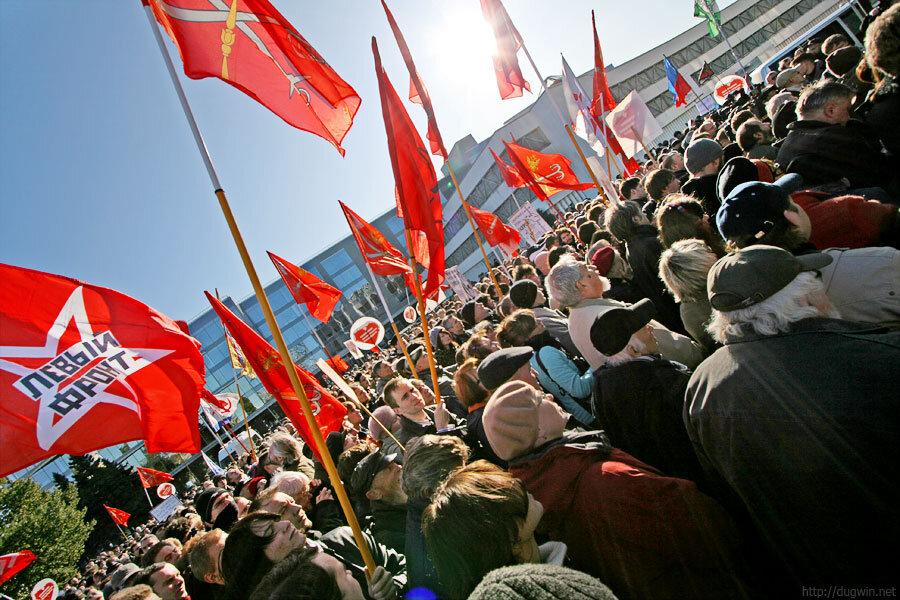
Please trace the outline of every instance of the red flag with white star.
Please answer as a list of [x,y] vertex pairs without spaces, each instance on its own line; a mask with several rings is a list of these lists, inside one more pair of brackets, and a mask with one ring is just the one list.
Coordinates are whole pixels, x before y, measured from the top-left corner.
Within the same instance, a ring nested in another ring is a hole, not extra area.
[[169,481],[173,481],[173,477],[167,473],[152,469],[143,467],[137,467],[136,469],[142,484],[144,488],[150,488]]
[[0,477],[49,457],[61,454],[80,454],[129,441],[143,439],[148,452],[199,452],[198,408],[205,370],[199,342],[183,332],[175,321],[130,297],[113,290],[80,282],[66,277],[0,264],[0,417]]
[[351,126],[361,101],[355,90],[338,75],[323,58],[267,0],[235,0],[216,2],[205,0],[142,0],[145,5],[149,4],[157,21],[162,25],[179,50],[187,77],[195,79],[216,77],[238,89],[265,106],[292,126],[324,138],[344,154],[341,143]]
[[103,506],[107,510],[114,522],[118,524],[118,525],[127,526],[127,521],[131,515],[123,510],[110,507],[104,504]]
[[[302,438],[318,458],[318,452],[298,399],[295,394],[287,371],[278,352],[258,334],[207,291],[207,297],[213,308],[241,349],[268,393],[273,395]],[[325,439],[331,431],[339,431],[347,411],[343,404],[319,384],[312,375],[292,363],[302,384],[321,432]]]
[[306,305],[312,315],[317,319],[326,323],[330,318],[336,305],[339,301],[342,295],[340,290],[323,282],[313,274],[279,257],[271,252],[267,253],[276,267],[288,289],[297,303]]

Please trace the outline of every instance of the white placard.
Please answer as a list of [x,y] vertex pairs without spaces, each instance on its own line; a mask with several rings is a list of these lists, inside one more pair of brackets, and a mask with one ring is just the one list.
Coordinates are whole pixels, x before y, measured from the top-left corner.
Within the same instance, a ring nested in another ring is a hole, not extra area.
[[164,499],[169,497],[175,494],[176,490],[174,485],[170,482],[165,482],[156,487],[156,491],[158,498]]
[[183,505],[176,495],[171,495],[163,500],[160,504],[151,509],[150,513],[156,521],[161,522],[165,521],[177,508]]
[[382,323],[376,319],[371,317],[362,317],[354,322],[350,331],[352,341],[360,348],[364,350],[370,350],[374,348],[384,339],[385,329]]
[[549,224],[543,219],[531,203],[527,202],[510,216],[508,220],[508,224],[516,229],[520,234],[524,240],[528,240],[530,244],[535,244],[544,235],[553,231]]
[[417,315],[416,309],[412,306],[407,306],[403,311],[403,317],[406,322],[410,324],[414,323],[416,321]]
[[358,359],[362,358],[363,354],[362,352],[353,340],[345,340],[343,343],[350,353],[353,358]]
[[30,593],[30,598],[33,600],[54,600],[57,598],[59,589],[57,583],[53,580],[49,578],[45,578],[35,584]]
[[749,94],[750,88],[745,79],[738,75],[729,75],[718,80],[715,88],[714,97],[716,102],[720,105],[724,104],[730,94],[742,89]]
[[471,284],[462,273],[458,265],[445,268],[445,283],[449,285],[454,292],[464,303],[477,297],[478,293],[474,289]]

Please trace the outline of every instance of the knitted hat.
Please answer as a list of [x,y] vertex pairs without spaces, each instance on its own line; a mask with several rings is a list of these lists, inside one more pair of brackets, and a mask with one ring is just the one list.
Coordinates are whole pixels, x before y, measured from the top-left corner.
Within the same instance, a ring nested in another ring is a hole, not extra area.
[[211,511],[215,501],[220,495],[227,493],[224,489],[215,487],[202,491],[195,499],[194,504],[197,511],[203,522],[208,523],[212,523]]
[[797,104],[796,100],[789,100],[781,105],[774,114],[772,120],[772,133],[778,139],[782,139],[786,137],[788,133],[788,125],[797,120],[796,108]]
[[596,251],[591,260],[591,262],[597,269],[600,275],[606,276],[612,266],[615,255],[615,252],[612,246],[604,246]]
[[473,300],[463,305],[459,312],[459,316],[466,328],[471,329],[476,324],[475,319],[475,301]]
[[757,167],[751,160],[741,156],[730,159],[718,174],[716,187],[717,189],[717,195],[720,202],[726,198],[732,189],[743,183],[759,180],[759,173]]
[[499,568],[487,574],[469,596],[467,600],[617,600],[610,589],[597,579],[580,571],[556,565],[527,563],[518,565]]
[[537,285],[532,280],[524,279],[515,283],[510,289],[509,296],[514,305],[519,308],[530,309],[533,307],[537,295],[538,289]]
[[522,381],[512,381],[502,385],[493,393],[484,410],[482,417],[482,423],[491,448],[497,456],[504,460],[510,460],[525,453],[533,447],[538,437],[538,408],[539,404],[535,398],[534,388]]
[[687,171],[693,175],[699,172],[710,163],[723,156],[723,147],[712,139],[702,138],[691,143],[686,150],[684,158]]

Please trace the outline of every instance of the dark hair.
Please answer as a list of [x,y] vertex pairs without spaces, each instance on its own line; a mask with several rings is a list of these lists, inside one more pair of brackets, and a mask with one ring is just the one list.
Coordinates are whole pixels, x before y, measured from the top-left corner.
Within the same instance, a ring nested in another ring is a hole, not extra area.
[[527,516],[529,501],[524,486],[507,472],[488,462],[480,460],[454,472],[434,493],[431,504],[423,512],[422,527],[428,552],[436,568],[439,581],[452,598],[466,598],[486,574],[494,569],[516,563],[515,552],[521,524]]
[[736,133],[742,124],[748,120],[754,118],[754,115],[752,111],[748,109],[744,109],[739,111],[738,111],[732,116],[730,121],[730,125],[732,132]]
[[578,227],[578,238],[582,243],[586,245],[590,243],[591,238],[596,231],[599,230],[599,226],[593,221],[586,221]]
[[517,266],[513,271],[514,280],[517,281],[527,278],[532,275],[537,276],[538,274],[536,269],[531,264],[527,264]]
[[563,246],[559,246],[550,251],[548,261],[551,268],[565,255],[574,253],[574,250],[571,246],[565,245]]
[[630,193],[640,185],[641,179],[637,177],[632,177],[627,179],[622,183],[620,191],[623,198],[628,201]]
[[129,583],[132,586],[143,584],[150,586],[152,588],[150,581],[151,576],[158,572],[168,564],[164,562],[157,562],[143,568],[136,574],[131,579]]
[[385,403],[392,408],[398,408],[397,402],[392,397],[393,391],[402,383],[407,381],[407,378],[400,376],[395,376],[386,383],[383,389],[382,394]]
[[665,190],[676,178],[675,173],[668,169],[663,168],[654,170],[647,174],[645,181],[645,189],[649,197],[654,200],[660,202],[664,199]]
[[340,600],[342,595],[333,575],[318,565],[312,562],[318,553],[316,548],[305,546],[296,549],[267,573],[250,596],[249,600]]
[[759,120],[751,119],[742,124],[737,133],[737,142],[743,152],[747,152],[757,145],[757,141],[755,137],[757,133],[763,133],[763,125]]
[[228,534],[221,556],[221,574],[232,597],[247,597],[257,584],[275,565],[264,553],[266,548],[274,538],[274,534],[260,535],[254,531],[254,525],[280,522],[281,516],[269,513],[258,512],[250,514],[236,522]]
[[502,347],[506,348],[526,345],[527,340],[530,338],[532,333],[537,326],[537,322],[533,310],[521,309],[516,311],[502,321],[499,328],[497,336],[498,341]]
[[597,204],[590,209],[587,214],[589,219],[599,224],[606,206],[601,204]]

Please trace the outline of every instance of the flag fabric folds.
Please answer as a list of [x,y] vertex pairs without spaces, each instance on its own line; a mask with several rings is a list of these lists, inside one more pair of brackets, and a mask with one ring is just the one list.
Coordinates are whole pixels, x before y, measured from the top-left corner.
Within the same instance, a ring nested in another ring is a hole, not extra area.
[[692,91],[690,86],[686,80],[668,58],[664,54],[664,66],[667,78],[669,91],[673,94],[674,105],[679,108],[687,103],[685,99],[687,95]]
[[178,48],[186,75],[194,79],[216,77],[238,89],[265,106],[292,126],[324,138],[344,154],[341,143],[351,126],[361,101],[355,90],[338,75],[319,54],[267,0],[236,0],[217,2],[206,0],[141,0],[151,7],[154,15]]
[[521,236],[517,230],[503,223],[498,216],[492,213],[475,208],[467,203],[467,205],[472,214],[473,218],[484,237],[491,246],[498,246],[502,249],[510,256],[514,256],[518,253],[518,249],[521,242]]
[[521,37],[508,15],[500,0],[481,0],[482,14],[493,30],[496,45],[496,49],[493,58],[495,74],[500,94],[502,99],[521,97],[524,89],[531,92],[530,86],[521,73],[516,54],[522,46]]
[[327,359],[326,363],[333,369],[338,373],[342,373],[346,371],[350,368],[348,364],[343,359],[340,355],[334,355]]
[[0,398],[0,477],[52,456],[62,454],[80,454],[129,441],[143,439],[148,452],[196,452],[200,445],[197,412],[205,369],[198,342],[180,329],[176,322],[132,298],[116,291],[57,275],[0,264]]
[[610,128],[621,142],[626,156],[632,157],[640,151],[643,145],[654,140],[663,133],[661,126],[643,100],[636,91],[632,91],[617,107],[606,116],[606,121]]
[[108,512],[115,523],[123,526],[127,526],[127,520],[132,516],[128,513],[122,510],[110,507],[104,504],[104,507]]
[[225,337],[232,368],[240,370],[240,374],[249,378],[257,378],[252,368],[240,352],[231,336],[225,331]]
[[29,550],[26,550],[0,556],[0,586],[33,562],[37,557],[34,553]]
[[580,183],[571,168],[571,162],[561,154],[546,154],[503,140],[511,161],[522,178],[523,182],[532,190],[539,199],[546,200],[551,196],[562,190],[585,190],[595,187],[593,183]]
[[563,92],[571,124],[576,135],[580,136],[588,142],[593,150],[600,156],[604,156],[605,150],[604,145],[601,139],[604,135],[604,125],[594,117],[590,110],[591,100],[564,58],[562,59],[563,81]]
[[410,273],[412,270],[405,256],[385,238],[383,234],[339,200],[341,207],[362,256],[374,273],[384,276],[399,274]]
[[490,149],[491,153],[500,172],[507,186],[514,188],[520,188],[527,187],[527,184],[520,174],[513,166],[506,164],[496,152],[492,149]]
[[424,293],[425,298],[435,294],[444,280],[445,262],[442,208],[437,179],[432,162],[401,101],[383,69],[375,38],[372,37],[372,46],[390,157],[394,174],[398,216],[403,219],[412,243],[409,250],[428,272]]
[[173,477],[167,473],[152,469],[143,467],[137,467],[136,469],[142,484],[144,488],[150,488],[169,481],[173,481]]
[[382,5],[402,56],[410,74],[410,81],[409,96],[410,100],[421,105],[426,113],[428,124],[427,137],[429,141],[432,154],[441,156],[446,161],[448,157],[448,153],[445,147],[439,131],[430,98],[424,83],[415,67],[411,54],[403,36],[391,12],[388,8],[384,0],[382,0]]
[[323,282],[313,274],[287,261],[271,252],[267,253],[276,267],[284,282],[293,297],[298,304],[305,304],[313,316],[322,322],[326,322],[330,319],[334,309],[342,295],[340,290]]
[[201,451],[200,453],[205,464],[212,474],[213,476],[224,475],[225,471],[217,464],[210,459],[205,453]]
[[[287,371],[278,352],[259,335],[214,297],[206,291],[207,297],[213,308],[244,353],[268,393],[273,395],[304,441],[318,458],[318,452],[310,429],[302,412],[300,402],[295,394]],[[321,386],[312,375],[292,363],[289,367],[295,369],[303,387],[323,437],[327,437],[328,433],[340,430],[346,410],[342,403]]]
[[710,37],[715,38],[720,35],[720,12],[715,0],[695,0],[694,5],[694,16],[706,19]]
[[700,83],[704,83],[716,75],[706,60],[703,65],[699,74],[698,81]]

